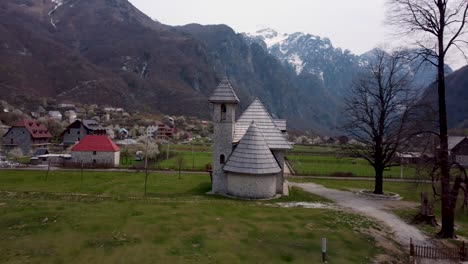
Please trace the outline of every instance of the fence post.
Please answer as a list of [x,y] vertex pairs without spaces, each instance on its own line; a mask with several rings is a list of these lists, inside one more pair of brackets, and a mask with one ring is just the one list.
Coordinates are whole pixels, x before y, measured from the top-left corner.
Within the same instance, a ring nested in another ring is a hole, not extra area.
[[46,183],[47,182],[50,169],[50,159],[48,159],[48,164],[47,171],[45,179]]
[[410,238],[410,256],[414,257],[414,252],[415,254],[414,250],[414,246],[412,242],[412,238]]
[[466,260],[466,256],[465,241],[464,242],[463,240],[462,245],[459,252],[460,260],[460,261],[464,261]]
[[323,263],[327,262],[326,253],[326,238],[322,238],[322,261]]

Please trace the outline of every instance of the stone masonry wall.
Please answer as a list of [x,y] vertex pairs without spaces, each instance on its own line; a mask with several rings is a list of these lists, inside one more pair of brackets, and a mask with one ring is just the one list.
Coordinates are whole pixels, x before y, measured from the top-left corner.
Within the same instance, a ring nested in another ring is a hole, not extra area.
[[283,150],[274,150],[273,153],[281,168],[281,172],[277,174],[276,188],[276,192],[279,194],[283,194],[284,174],[284,163],[285,151]]
[[[8,152],[14,148],[19,147],[22,151],[24,156],[25,155],[29,155],[32,151],[32,144],[31,137],[28,131],[25,127],[12,127],[8,133],[3,137],[3,144],[5,144],[5,148]],[[18,146],[9,146],[9,145],[13,139],[13,144],[15,144]]]
[[232,196],[243,198],[254,199],[258,199],[271,198],[275,196],[277,192],[276,189],[276,182],[277,176],[276,174],[264,175],[246,175],[228,172],[227,177],[227,184],[228,194]]
[[118,166],[119,164],[119,158],[115,158],[120,156],[120,152],[97,152],[94,155],[92,151],[72,151],[71,156],[72,154],[72,162],[77,164],[83,162],[84,164],[109,165]]
[[76,143],[77,139],[79,141],[87,135],[87,130],[82,126],[79,128],[70,128],[69,131],[68,131],[63,134],[63,143],[68,145],[72,145]]
[[221,120],[221,104],[213,104],[214,109],[213,114],[214,129],[213,140],[213,156],[212,163],[213,175],[212,192],[224,194],[227,192],[227,182],[226,175],[223,169],[224,164],[220,164],[220,156],[224,155],[226,161],[227,161],[232,152],[232,143],[234,127],[235,117],[235,112],[236,104],[226,104],[226,116],[225,120]]

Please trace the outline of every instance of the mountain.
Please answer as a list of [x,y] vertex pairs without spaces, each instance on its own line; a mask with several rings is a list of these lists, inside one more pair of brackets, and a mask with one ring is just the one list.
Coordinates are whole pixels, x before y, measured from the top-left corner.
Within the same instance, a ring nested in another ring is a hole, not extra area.
[[319,133],[330,133],[340,124],[339,113],[343,98],[350,87],[352,79],[366,63],[365,58],[334,47],[329,39],[301,33],[281,34],[271,30],[260,31],[255,34],[238,34],[226,25],[211,25],[205,26],[194,24],[176,27],[161,24],[142,13],[126,0],[1,0],[0,6],[0,91],[3,100],[15,105],[24,105],[32,110],[42,98],[52,98],[57,100],[123,107],[131,111],[141,111],[170,114],[196,115],[202,118],[210,118],[210,109],[207,98],[223,77],[228,76],[242,101],[241,108],[245,107],[258,96],[276,118],[287,118],[291,129],[312,130]]
[[338,95],[343,95],[343,91],[348,90],[352,79],[359,68],[359,56],[354,55],[348,50],[344,50],[334,47],[329,39],[298,32],[291,34],[281,34],[274,30],[267,28],[258,31],[254,33],[246,33],[245,36],[255,41],[264,43],[263,47],[267,49],[271,54],[294,69],[297,75],[312,75],[317,77],[331,94]]
[[[361,55],[352,54],[349,50],[344,50],[334,47],[330,39],[299,32],[288,34],[282,34],[270,28],[265,28],[252,33],[243,33],[244,37],[249,41],[258,43],[266,50],[281,61],[286,65],[293,68],[298,76],[305,75],[313,75],[320,79],[325,89],[338,98],[345,96],[351,85],[353,78],[365,69],[366,65],[373,59],[373,50],[367,52]],[[420,58],[416,58],[410,62],[408,70],[413,76],[415,89],[421,94],[427,86],[435,80],[436,73],[433,67],[429,62],[425,62]],[[409,49],[407,52],[410,57],[418,51]],[[453,71],[447,66],[447,75]]]
[[240,98],[244,108],[257,96],[262,100],[272,113],[278,117],[287,118],[294,129],[312,129],[323,132],[328,131],[334,126],[334,118],[332,110],[337,108],[337,101],[326,92],[318,79],[313,76],[297,76],[294,70],[283,66],[282,63],[256,43],[246,42],[242,34],[237,34],[230,28],[224,25],[218,25],[204,26],[196,24],[190,24],[176,29],[186,32],[204,44],[210,52],[210,61],[219,75],[227,75],[233,83]]
[[[468,97],[468,65],[457,70],[446,77],[446,99],[448,123],[449,128],[468,128],[468,105],[466,101]],[[437,100],[438,98],[437,85],[433,84],[426,90],[424,99],[428,105],[432,106],[433,110],[437,110]]]
[[62,101],[73,101],[121,106],[133,111],[146,111],[176,114],[196,115],[209,119],[209,107],[207,97],[225,74],[229,77],[238,92],[244,107],[258,96],[277,118],[288,118],[293,128],[325,131],[332,126],[333,118],[328,109],[331,105],[335,105],[333,98],[328,97],[316,77],[297,78],[293,70],[286,68],[274,57],[257,44],[247,43],[243,37],[224,25],[205,26],[191,25],[176,27],[167,26],[151,19],[125,0],[4,0],[0,5],[0,55],[2,59],[0,66],[0,90],[9,102],[35,104],[40,97],[52,98]]
[[123,106],[132,110],[161,112],[175,114],[189,114],[185,105],[191,105],[192,112],[208,116],[209,112],[206,97],[221,77],[216,75],[207,61],[207,51],[202,48],[199,42],[172,28],[152,20],[125,0],[5,0],[0,5],[0,55],[2,59],[0,67],[0,91],[11,100],[18,100],[18,96],[41,97],[51,97],[56,99]]

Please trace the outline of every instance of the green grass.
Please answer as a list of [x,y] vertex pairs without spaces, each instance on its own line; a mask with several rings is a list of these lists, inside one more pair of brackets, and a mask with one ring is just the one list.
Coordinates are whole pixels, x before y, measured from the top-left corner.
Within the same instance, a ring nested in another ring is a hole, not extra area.
[[178,170],[178,161],[179,157],[183,157],[182,170],[191,170],[204,171],[207,164],[211,164],[212,160],[212,152],[196,152],[186,151],[180,151],[175,153],[176,155],[166,160],[166,159],[156,163],[155,167],[159,169],[167,169]]
[[[375,175],[375,171],[366,160],[358,158],[346,157],[322,156],[313,156],[309,155],[305,156],[293,155],[288,155],[287,157],[298,174],[303,175],[332,176],[336,176],[343,175],[347,173],[351,173],[355,176],[366,177],[371,177]],[[396,167],[392,167],[384,172],[384,176],[391,177],[400,177],[400,166]],[[404,166],[403,169],[404,169],[403,174],[405,178],[414,177],[415,173],[415,168],[408,166]]]
[[[129,197],[142,194],[144,177],[142,173],[85,172],[83,184],[80,189],[80,172],[51,172],[46,183],[44,171],[0,171],[0,190],[18,191],[16,193],[0,192],[0,263],[218,263],[318,263],[321,258],[320,245],[323,235],[328,238],[328,254],[330,263],[370,263],[370,258],[381,252],[375,245],[374,240],[361,232],[375,227],[373,223],[362,217],[334,210],[272,207],[266,205],[278,201],[324,201],[324,199],[293,188],[290,197],[271,201],[239,201],[204,194],[209,188],[209,177],[205,175],[183,175],[181,179],[171,174],[153,174],[148,183],[151,199]],[[113,195],[112,199],[97,196],[63,195],[68,192]]]
[[[78,171],[50,171],[46,181],[46,171],[0,171],[0,189],[12,191],[47,192],[66,193],[80,193],[119,196],[142,196],[144,192],[144,186],[145,174],[136,172],[106,172],[84,171],[82,184],[81,181],[81,173]],[[148,177],[147,189],[148,195],[180,197],[184,196],[199,195],[210,191],[210,179],[209,174],[182,174],[179,180],[178,174],[150,173]]]
[[289,153],[316,153],[329,154],[333,154],[339,152],[341,152],[341,149],[337,147],[331,146],[316,146],[310,145],[312,146],[300,145],[294,145],[293,148],[294,146],[293,150],[289,151]]

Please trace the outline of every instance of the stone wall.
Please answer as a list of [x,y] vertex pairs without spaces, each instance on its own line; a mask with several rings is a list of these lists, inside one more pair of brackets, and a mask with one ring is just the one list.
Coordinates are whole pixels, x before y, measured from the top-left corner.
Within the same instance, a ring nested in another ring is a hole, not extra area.
[[224,155],[224,160],[227,161],[232,152],[232,143],[234,127],[236,104],[226,104],[226,115],[223,121],[221,117],[221,104],[213,104],[214,109],[213,114],[214,129],[213,140],[213,156],[212,163],[213,177],[212,188],[213,192],[225,194],[227,193],[227,183],[226,174],[223,170],[224,164],[221,164],[220,159],[221,155]]
[[277,174],[263,175],[254,175],[240,174],[228,172],[227,175],[227,193],[232,196],[242,198],[255,199],[273,198],[277,193],[276,188],[277,184],[276,182],[277,178]]
[[285,163],[284,158],[285,160],[285,151],[283,150],[272,150],[273,154],[278,162],[279,166],[280,164],[281,171],[282,172],[278,173],[276,183],[276,192],[279,194],[283,194],[284,173],[284,169]]
[[9,151],[17,147],[21,149],[23,153],[23,155],[27,155],[31,154],[33,148],[32,147],[32,142],[31,137],[26,127],[12,127],[8,133],[3,137],[3,142],[5,149],[5,150]]
[[97,166],[119,166],[120,155],[120,151],[116,152],[103,152],[81,151],[72,151],[72,154],[71,152],[72,157],[71,162],[78,164],[82,162],[87,165],[94,164]]
[[85,137],[87,134],[87,130],[81,124],[80,128],[71,128],[63,134],[63,143],[67,145],[73,145],[78,141]]

